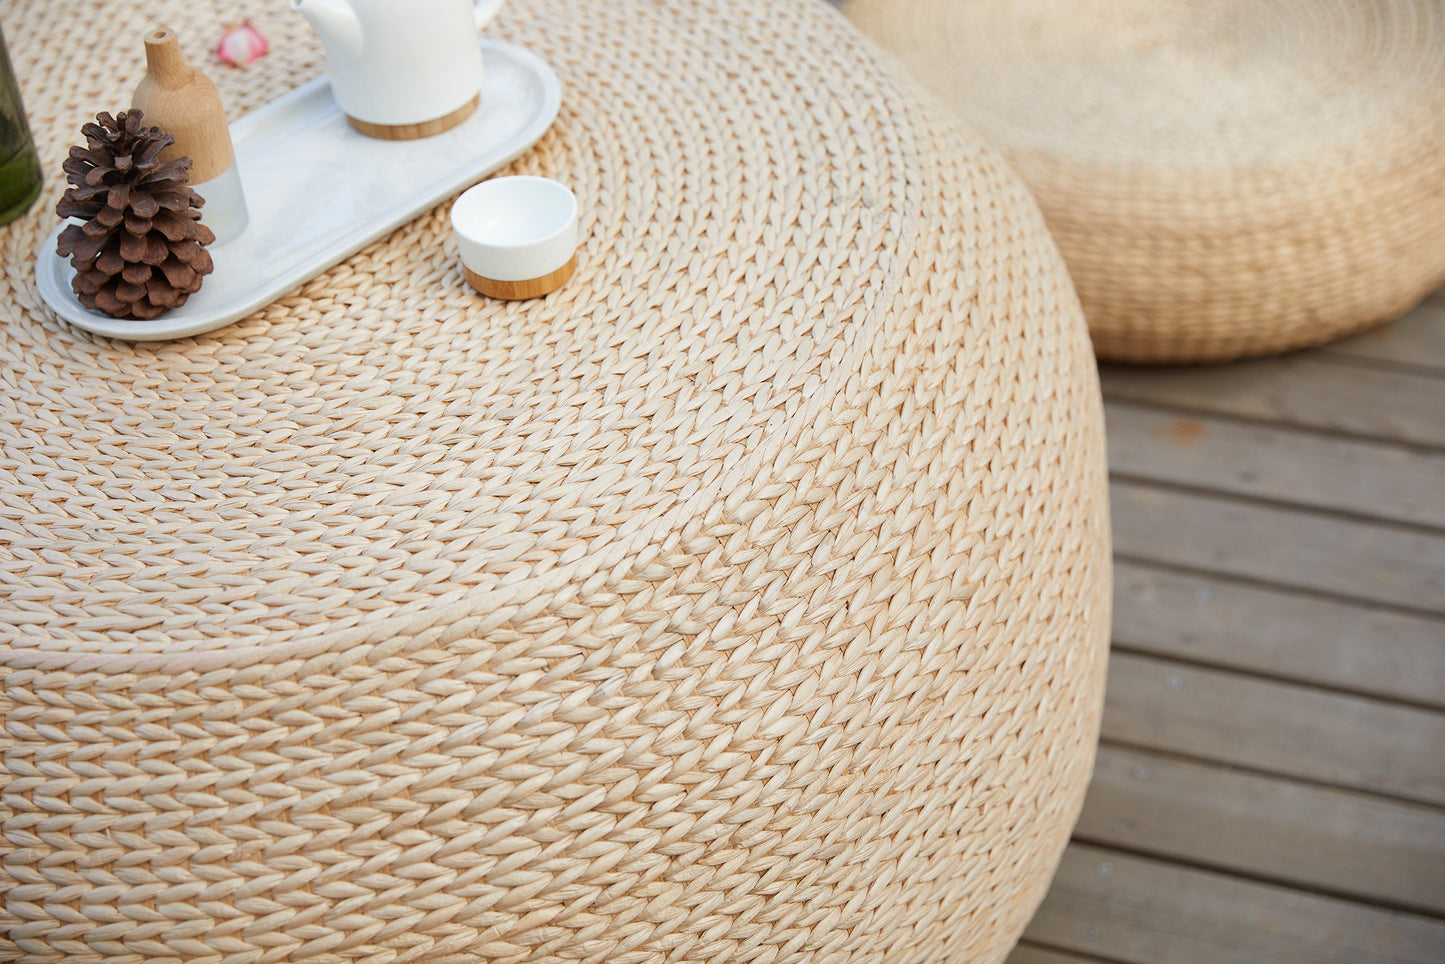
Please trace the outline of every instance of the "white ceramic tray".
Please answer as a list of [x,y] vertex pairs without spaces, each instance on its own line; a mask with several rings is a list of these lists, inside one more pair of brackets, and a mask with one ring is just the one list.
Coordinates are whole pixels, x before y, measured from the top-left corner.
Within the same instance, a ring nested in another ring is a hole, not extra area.
[[355,132],[337,106],[324,76],[239,119],[230,127],[249,215],[248,227],[228,244],[209,247],[216,268],[184,305],[150,321],[120,320],[83,307],[70,287],[74,268],[54,252],[62,223],[45,243],[37,259],[36,274],[41,296],[61,317],[95,334],[136,341],[164,340],[200,334],[224,326],[259,309],[437,203],[519,156],[543,135],[560,109],[560,87],[554,72],[540,58],[514,45],[482,40],[485,76],[481,105],[467,121],[441,134],[411,141],[382,141]]

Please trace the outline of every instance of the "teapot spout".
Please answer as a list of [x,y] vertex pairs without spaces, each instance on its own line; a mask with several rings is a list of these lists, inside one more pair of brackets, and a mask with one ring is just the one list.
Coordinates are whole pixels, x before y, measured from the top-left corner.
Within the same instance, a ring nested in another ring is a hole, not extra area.
[[329,51],[348,54],[353,57],[361,56],[363,45],[363,33],[361,23],[349,0],[288,0],[291,8],[306,17]]

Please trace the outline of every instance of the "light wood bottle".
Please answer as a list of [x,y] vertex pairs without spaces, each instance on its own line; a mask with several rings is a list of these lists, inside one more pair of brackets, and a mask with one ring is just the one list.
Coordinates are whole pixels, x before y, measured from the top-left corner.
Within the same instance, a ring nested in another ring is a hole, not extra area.
[[163,25],[148,32],[144,39],[148,72],[137,87],[131,105],[144,113],[144,124],[160,126],[176,140],[160,157],[164,161],[183,156],[191,158],[190,186],[205,199],[201,220],[215,233],[218,246],[234,238],[245,228],[248,218],[230,134],[219,92],[211,78],[190,65],[180,47],[176,31]]

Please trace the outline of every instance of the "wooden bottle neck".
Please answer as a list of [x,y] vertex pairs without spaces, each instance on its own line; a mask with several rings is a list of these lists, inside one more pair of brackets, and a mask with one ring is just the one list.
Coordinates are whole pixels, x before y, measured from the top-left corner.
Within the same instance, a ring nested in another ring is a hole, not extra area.
[[148,75],[162,88],[180,87],[191,81],[194,72],[181,49],[176,31],[168,27],[160,27],[148,33],[144,40],[147,61]]

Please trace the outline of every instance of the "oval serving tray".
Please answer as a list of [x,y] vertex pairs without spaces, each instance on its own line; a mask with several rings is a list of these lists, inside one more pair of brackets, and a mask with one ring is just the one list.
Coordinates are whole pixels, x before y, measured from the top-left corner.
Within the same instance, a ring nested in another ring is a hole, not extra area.
[[346,122],[323,76],[250,113],[230,125],[249,216],[249,226],[232,242],[209,247],[216,268],[184,305],[150,321],[116,319],[82,306],[69,285],[75,269],[54,251],[63,223],[49,236],[37,259],[36,276],[42,298],[63,318],[95,334],[135,341],[167,340],[218,329],[266,305],[437,203],[519,156],[546,132],[560,108],[560,85],[552,69],[538,57],[514,45],[482,39],[485,75],[481,105],[465,122],[441,134],[409,141],[385,141],[361,135]]

